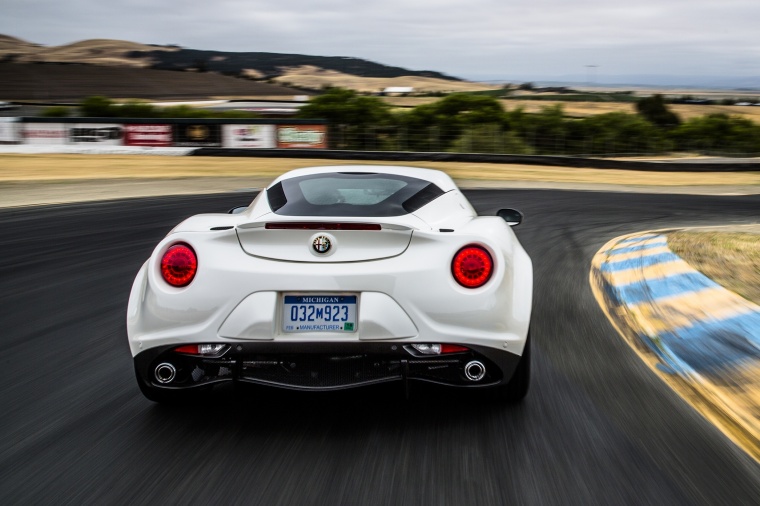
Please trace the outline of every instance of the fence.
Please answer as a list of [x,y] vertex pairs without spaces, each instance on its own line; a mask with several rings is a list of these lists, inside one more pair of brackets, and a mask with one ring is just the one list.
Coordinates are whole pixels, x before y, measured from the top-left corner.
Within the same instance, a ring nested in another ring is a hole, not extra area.
[[598,132],[587,134],[572,134],[565,132],[547,133],[536,130],[505,131],[496,125],[482,125],[454,131],[437,127],[420,128],[394,127],[369,127],[335,126],[330,129],[330,148],[340,150],[459,153],[529,155],[547,155],[585,157],[625,157],[662,155],[678,151],[704,155],[736,157],[760,156],[760,137],[724,142],[720,139],[676,140],[657,135],[632,135],[623,131]]
[[342,125],[330,126],[320,120],[198,119],[37,118],[15,118],[0,123],[0,143],[99,145],[257,149],[325,149],[350,151],[530,155],[545,155],[596,158],[648,156],[668,154],[676,151],[715,156],[740,157],[760,156],[760,136],[729,140],[711,137],[699,139],[672,139],[650,132],[627,132],[623,130],[598,131],[591,133],[548,132],[541,130],[506,131],[497,125],[482,125],[468,128],[448,127],[411,128],[402,126],[360,127]]
[[146,119],[132,118],[128,119],[114,118],[16,118],[0,123],[0,144],[84,145],[162,147],[236,148],[251,149],[324,149],[328,147],[327,125],[318,121],[284,120],[249,120]]

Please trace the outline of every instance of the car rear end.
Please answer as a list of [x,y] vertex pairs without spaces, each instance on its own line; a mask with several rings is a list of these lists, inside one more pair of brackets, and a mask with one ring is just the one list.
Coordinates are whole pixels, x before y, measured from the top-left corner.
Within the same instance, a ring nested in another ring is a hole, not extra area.
[[243,217],[207,215],[182,225],[160,243],[135,280],[128,310],[128,333],[139,381],[151,388],[171,391],[194,388],[232,380],[296,389],[330,390],[393,381],[417,380],[462,387],[484,387],[507,384],[517,368],[526,345],[532,297],[532,270],[530,261],[511,230],[501,218],[475,218],[465,206],[446,221],[454,228],[433,228],[424,214],[436,208],[428,202],[414,211],[395,216],[326,216],[277,214],[263,193]]

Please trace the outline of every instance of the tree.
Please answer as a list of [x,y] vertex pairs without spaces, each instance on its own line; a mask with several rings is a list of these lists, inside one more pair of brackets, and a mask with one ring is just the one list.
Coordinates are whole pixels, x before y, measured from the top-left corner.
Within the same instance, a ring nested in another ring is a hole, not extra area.
[[335,87],[327,89],[325,93],[310,100],[308,104],[300,109],[297,117],[311,119],[325,119],[332,125],[350,125],[354,126],[381,125],[387,123],[391,118],[390,107],[378,98],[361,96],[352,90]]
[[593,154],[602,155],[619,154],[658,153],[668,150],[671,146],[665,138],[662,130],[640,116],[619,112],[613,112],[589,117],[571,123],[569,148],[571,153],[578,154]]
[[400,122],[407,133],[410,146],[414,149],[428,149],[445,151],[450,148],[453,142],[461,136],[464,130],[472,126],[493,125],[501,126],[504,120],[504,110],[499,101],[493,97],[460,93],[450,95],[433,103],[420,105],[408,112],[401,115]]
[[755,155],[760,153],[760,125],[742,117],[723,114],[711,114],[706,116],[690,119],[675,129],[671,131],[670,136],[675,140],[677,149],[687,151],[695,150],[708,153]]
[[640,99],[636,104],[636,108],[638,113],[647,120],[656,125],[663,128],[668,128],[677,127],[681,122],[680,118],[674,113],[668,109],[662,95],[656,94],[652,96]]
[[542,154],[562,154],[565,149],[565,145],[569,123],[565,117],[562,105],[543,107],[538,114],[528,114],[520,107],[505,114],[505,123],[506,129],[513,131],[518,135],[529,145],[535,148],[536,152]]
[[393,117],[390,111],[390,106],[375,97],[360,96],[355,91],[341,88],[328,88],[325,93],[310,100],[310,102],[299,110],[297,117],[309,119],[320,119],[327,120],[331,128],[331,144],[337,149],[374,149],[383,143],[384,130],[391,122]]

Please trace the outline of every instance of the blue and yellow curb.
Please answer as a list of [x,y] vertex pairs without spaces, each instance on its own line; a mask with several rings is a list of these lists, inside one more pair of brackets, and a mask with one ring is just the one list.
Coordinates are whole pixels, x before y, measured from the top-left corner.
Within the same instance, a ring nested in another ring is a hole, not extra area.
[[667,247],[667,230],[632,234],[613,239],[603,246],[593,258],[590,276],[592,289],[601,307],[613,325],[644,361],[673,388],[756,459],[760,461],[760,307],[719,285],[693,268]]

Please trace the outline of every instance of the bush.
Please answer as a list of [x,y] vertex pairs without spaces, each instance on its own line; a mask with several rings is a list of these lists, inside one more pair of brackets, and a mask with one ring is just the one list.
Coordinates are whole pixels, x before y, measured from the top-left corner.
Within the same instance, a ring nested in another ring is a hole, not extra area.
[[52,106],[47,108],[42,111],[41,116],[46,117],[68,117],[70,112],[71,108],[66,106]]
[[498,125],[483,125],[469,128],[453,143],[449,151],[463,153],[521,154],[533,154],[533,149],[528,145],[514,132],[506,132]]
[[723,114],[711,114],[703,117],[695,118],[689,120],[671,132],[671,137],[675,142],[676,149],[686,151],[696,151],[706,153],[722,154],[755,155],[760,154],[760,126],[745,118]]
[[225,118],[229,119],[244,118],[258,118],[257,114],[251,112],[234,110],[218,111],[200,108],[195,108],[185,105],[165,107],[158,107],[147,103],[134,100],[128,101],[123,104],[117,104],[106,97],[100,96],[93,96],[82,101],[80,105],[80,112],[83,117],[146,118]]
[[113,112],[120,117],[135,118],[150,118],[161,117],[161,111],[153,105],[147,103],[136,101],[129,101],[120,105],[116,105],[112,107]]
[[80,109],[82,116],[89,117],[114,117],[118,116],[117,107],[109,98],[102,96],[92,96],[83,100],[80,105]]

